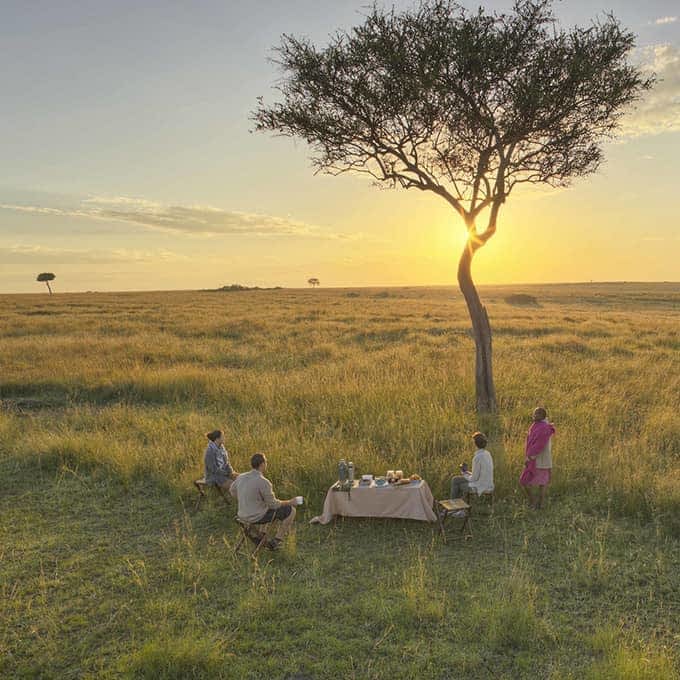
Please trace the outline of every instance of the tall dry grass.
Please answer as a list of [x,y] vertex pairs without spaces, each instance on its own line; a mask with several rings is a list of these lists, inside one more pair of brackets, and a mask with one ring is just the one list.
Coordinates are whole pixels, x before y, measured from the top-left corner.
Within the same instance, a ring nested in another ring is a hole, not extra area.
[[459,462],[472,456],[469,434],[477,428],[489,433],[500,497],[515,496],[525,433],[533,406],[544,403],[557,426],[553,493],[581,495],[590,508],[657,520],[663,529],[680,534],[680,453],[679,286],[543,287],[530,291],[539,298],[540,307],[517,307],[503,301],[510,289],[485,290],[494,331],[495,369],[501,414],[479,420],[474,410],[472,346],[465,309],[456,291],[443,289],[345,290],[58,295],[0,297],[0,447],[20,465],[77,469],[127,480],[142,477],[181,491],[200,472],[205,430],[223,426],[236,467],[243,469],[253,451],[267,451],[271,461],[271,473],[282,495],[299,489],[318,507],[340,456],[354,460],[359,472],[381,472],[392,466],[424,475],[437,493],[444,493]]

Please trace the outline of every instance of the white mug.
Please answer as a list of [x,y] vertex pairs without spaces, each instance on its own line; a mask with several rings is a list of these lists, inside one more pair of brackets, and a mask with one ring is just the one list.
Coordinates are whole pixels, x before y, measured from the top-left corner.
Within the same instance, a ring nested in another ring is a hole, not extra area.
[[303,496],[298,496],[295,498],[297,506],[298,505],[302,505],[304,501]]

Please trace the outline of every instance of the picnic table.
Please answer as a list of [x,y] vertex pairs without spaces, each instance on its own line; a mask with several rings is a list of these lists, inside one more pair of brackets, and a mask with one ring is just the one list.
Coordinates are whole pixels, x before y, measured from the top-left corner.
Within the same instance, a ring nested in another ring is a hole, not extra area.
[[434,499],[426,480],[418,480],[405,485],[393,485],[377,486],[373,480],[369,485],[362,485],[356,480],[349,491],[334,491],[335,484],[330,487],[326,496],[322,514],[311,519],[310,523],[328,524],[336,516],[370,518],[374,517],[383,518],[413,519],[430,522],[436,522],[437,518],[433,510]]

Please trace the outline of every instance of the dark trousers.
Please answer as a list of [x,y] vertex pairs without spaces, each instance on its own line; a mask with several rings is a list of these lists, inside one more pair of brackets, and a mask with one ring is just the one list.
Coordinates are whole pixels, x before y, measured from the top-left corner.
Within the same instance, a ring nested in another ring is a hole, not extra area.
[[451,498],[454,499],[458,498],[462,498],[469,488],[468,480],[463,476],[454,476],[451,481]]

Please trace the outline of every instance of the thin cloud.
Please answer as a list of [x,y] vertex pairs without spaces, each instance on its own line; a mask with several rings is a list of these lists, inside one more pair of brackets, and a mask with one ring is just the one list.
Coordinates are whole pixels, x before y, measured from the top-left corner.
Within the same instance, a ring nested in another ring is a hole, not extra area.
[[643,68],[647,73],[656,73],[657,81],[653,88],[637,104],[635,109],[622,120],[621,135],[630,138],[659,133],[680,131],[680,48],[668,44],[660,44],[645,48],[640,51]]
[[669,24],[677,22],[678,18],[677,16],[667,16],[665,17],[657,18],[654,22],[655,25],[662,25]]
[[0,264],[11,265],[35,265],[114,264],[119,263],[136,264],[166,262],[179,262],[189,260],[186,256],[163,249],[148,251],[125,249],[98,250],[94,249],[85,250],[54,248],[40,246],[19,244],[6,247],[0,247]]
[[208,206],[191,206],[165,205],[149,201],[122,197],[113,198],[95,197],[82,202],[86,210],[101,219],[129,222],[152,229],[167,232],[178,232],[208,236],[221,235],[298,236],[314,236],[322,233],[320,229],[292,219],[235,211],[228,211]]
[[229,211],[209,206],[199,206],[166,205],[140,198],[120,197],[97,197],[83,199],[79,205],[72,208],[59,208],[34,205],[0,204],[1,209],[51,216],[83,218],[112,222],[123,222],[166,233],[202,236],[232,235],[270,237],[296,237],[301,238],[355,240],[364,236],[355,234],[333,233],[320,227],[289,218],[237,211]]

